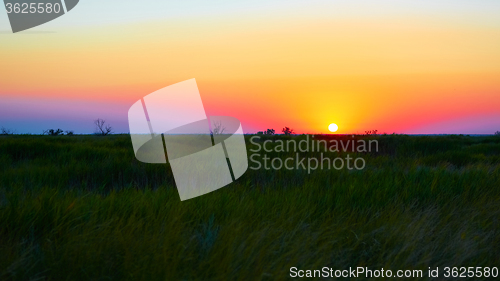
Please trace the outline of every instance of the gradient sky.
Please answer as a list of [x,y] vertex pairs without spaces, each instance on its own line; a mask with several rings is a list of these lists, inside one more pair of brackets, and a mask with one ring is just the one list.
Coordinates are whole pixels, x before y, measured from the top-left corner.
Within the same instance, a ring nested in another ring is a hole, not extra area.
[[113,125],[116,132],[128,132],[127,113],[130,106],[141,97],[166,86],[195,77],[208,115],[228,115],[242,120],[244,131],[249,133],[270,128],[280,131],[285,125],[300,133],[328,133],[328,124],[339,124],[339,133],[360,133],[376,128],[379,132],[431,134],[444,133],[491,134],[500,129],[500,0],[491,0],[339,1],[277,1],[176,1],[82,0],[75,8],[63,17],[24,32],[12,35],[5,8],[0,8],[0,127],[14,129],[19,133],[40,133],[47,128],[59,128],[80,133],[92,133],[94,119],[103,118]]

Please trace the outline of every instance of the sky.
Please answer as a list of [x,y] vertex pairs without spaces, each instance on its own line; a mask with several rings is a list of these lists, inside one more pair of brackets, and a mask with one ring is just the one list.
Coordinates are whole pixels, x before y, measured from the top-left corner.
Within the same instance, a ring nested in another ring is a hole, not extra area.
[[297,133],[329,133],[328,124],[337,123],[340,134],[361,133],[375,129],[382,133],[428,134],[492,134],[500,128],[500,0],[429,0],[399,1],[395,0],[307,1],[258,0],[248,1],[177,1],[81,0],[79,4],[66,15],[40,26],[12,35],[5,8],[0,8],[0,126],[22,133],[38,134],[49,128],[71,130],[77,133],[93,133],[93,119],[102,118],[112,125],[117,133],[128,133],[127,113],[133,103],[152,92],[178,82],[195,77],[207,115],[227,115],[240,119],[245,134],[272,128],[279,132],[285,126],[293,128]]

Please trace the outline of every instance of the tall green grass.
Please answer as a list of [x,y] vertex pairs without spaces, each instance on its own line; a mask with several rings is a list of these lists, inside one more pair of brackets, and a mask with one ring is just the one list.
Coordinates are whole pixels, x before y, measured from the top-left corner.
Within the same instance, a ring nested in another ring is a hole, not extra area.
[[[169,165],[143,164],[135,160],[128,135],[116,135],[107,137],[85,136],[18,136],[0,137],[0,280],[288,280],[291,266],[301,269],[320,269],[325,266],[337,269],[364,266],[374,269],[423,269],[448,266],[500,266],[500,137],[436,136],[377,136],[381,150],[377,153],[356,154],[365,158],[367,164],[364,170],[317,170],[310,173],[302,170],[249,170],[233,184],[203,196],[180,202]],[[300,140],[306,137],[263,136],[260,141],[294,138]],[[285,158],[296,154],[270,152],[268,156]],[[301,153],[305,158],[315,153]],[[331,153],[332,157],[346,155]],[[248,149],[254,148],[248,141]]]

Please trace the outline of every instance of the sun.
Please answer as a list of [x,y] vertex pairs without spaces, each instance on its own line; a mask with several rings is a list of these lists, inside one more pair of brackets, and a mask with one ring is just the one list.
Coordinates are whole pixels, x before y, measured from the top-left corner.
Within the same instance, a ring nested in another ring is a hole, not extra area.
[[338,126],[334,123],[330,124],[328,128],[330,132],[336,132],[338,130]]

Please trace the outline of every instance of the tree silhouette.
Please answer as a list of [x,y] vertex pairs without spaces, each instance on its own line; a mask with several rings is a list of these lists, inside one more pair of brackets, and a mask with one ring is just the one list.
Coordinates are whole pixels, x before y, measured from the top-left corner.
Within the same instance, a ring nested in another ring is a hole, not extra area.
[[0,135],[11,135],[15,133],[16,132],[10,129],[4,128],[6,127],[1,127],[0,130]]
[[104,136],[112,133],[112,127],[108,124],[106,124],[106,121],[102,119],[99,118],[94,121],[95,127],[95,134]]
[[219,122],[214,122],[213,125],[212,130],[210,130],[210,132],[211,136],[216,135],[223,134],[224,130],[225,132],[225,126],[224,128],[221,121],[217,121]]

